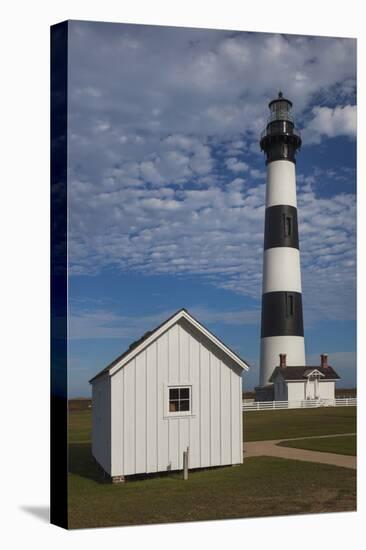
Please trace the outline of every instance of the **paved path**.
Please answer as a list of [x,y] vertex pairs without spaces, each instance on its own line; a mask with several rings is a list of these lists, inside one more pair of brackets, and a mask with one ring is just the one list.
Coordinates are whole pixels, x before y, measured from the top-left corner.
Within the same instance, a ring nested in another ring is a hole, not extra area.
[[334,437],[350,435],[357,435],[353,433],[338,434],[323,436],[302,437],[296,438],[289,438],[278,440],[273,440],[249,442],[244,442],[244,458],[256,456],[271,456],[283,458],[307,461],[334,465],[354,469],[356,469],[356,456],[351,456],[325,452],[313,451],[288,447],[277,446],[280,441],[287,441],[328,437]]

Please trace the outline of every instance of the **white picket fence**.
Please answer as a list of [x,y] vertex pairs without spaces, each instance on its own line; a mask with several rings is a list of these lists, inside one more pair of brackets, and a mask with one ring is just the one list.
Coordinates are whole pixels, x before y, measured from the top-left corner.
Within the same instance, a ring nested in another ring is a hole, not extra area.
[[357,406],[357,398],[339,398],[335,399],[322,399],[314,400],[290,401],[265,401],[243,400],[243,411],[256,411],[263,410],[286,409],[316,408],[321,407],[334,407],[353,406]]

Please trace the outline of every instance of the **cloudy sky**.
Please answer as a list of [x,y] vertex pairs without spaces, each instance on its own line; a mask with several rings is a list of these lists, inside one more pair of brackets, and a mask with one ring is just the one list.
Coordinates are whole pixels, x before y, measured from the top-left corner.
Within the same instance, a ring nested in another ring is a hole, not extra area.
[[134,25],[74,22],[69,25],[69,200],[70,392],[72,396],[90,395],[88,379],[146,331],[153,328],[180,307],[185,307],[253,366],[245,384],[248,390],[258,383],[261,281],[264,214],[265,164],[258,142],[268,114],[267,103],[281,90],[293,101],[297,125],[301,130],[303,145],[297,160],[298,205],[307,363],[317,364],[320,352],[329,352],[330,362],[343,377],[342,387],[355,385],[356,179],[356,40],[345,39]]

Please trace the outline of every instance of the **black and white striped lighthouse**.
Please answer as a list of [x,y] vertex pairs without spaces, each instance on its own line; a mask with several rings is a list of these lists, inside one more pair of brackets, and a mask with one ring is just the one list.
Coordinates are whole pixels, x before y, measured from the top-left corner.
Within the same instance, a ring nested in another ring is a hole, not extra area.
[[299,245],[296,192],[295,156],[301,145],[301,138],[295,127],[291,111],[293,103],[284,97],[280,91],[277,98],[269,103],[270,115],[266,128],[261,136],[260,145],[266,156],[267,174],[264,246],[260,364],[260,390],[269,384],[269,379],[275,367],[279,365],[279,354],[286,354],[288,364],[294,366],[305,366],[305,355]]

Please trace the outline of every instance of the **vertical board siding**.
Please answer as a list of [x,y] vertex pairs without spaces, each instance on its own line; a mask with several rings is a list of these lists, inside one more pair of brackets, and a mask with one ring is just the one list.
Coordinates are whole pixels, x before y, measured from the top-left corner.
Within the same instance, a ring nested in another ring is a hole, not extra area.
[[179,465],[178,469],[183,469],[183,452],[187,450],[187,447],[190,447],[189,435],[190,433],[190,423],[189,418],[180,418],[179,421]]
[[[183,469],[183,452],[189,447],[189,468],[196,468],[242,462],[241,378],[238,369],[233,369],[214,345],[191,328],[178,323],[164,333],[144,351],[112,376],[112,419],[113,441],[112,465],[113,475],[128,475],[140,473]],[[168,416],[168,386],[177,384],[188,384],[192,386],[192,416]],[[93,450],[95,444],[93,435]]]
[[[135,360],[132,361],[124,367],[124,382],[124,397],[123,401],[124,407],[124,412],[123,416],[124,420],[124,472],[126,475],[135,473]],[[112,378],[112,383],[116,383],[114,381],[115,377]]]
[[180,363],[179,382],[184,383],[190,380],[190,336],[183,327],[178,325],[179,333],[179,353]]
[[123,456],[123,440],[124,436],[123,415],[123,398],[124,392],[123,388],[124,384],[124,371],[111,385],[111,431],[113,444],[112,447],[112,453],[111,476],[119,475],[119,472],[124,471]]
[[210,358],[209,353],[206,347],[200,343],[200,408],[199,412],[200,418],[200,441],[201,467],[206,467],[211,465],[210,454],[210,406]]
[[146,351],[146,386],[147,390],[146,399],[146,443],[147,465],[147,472],[155,472],[158,470],[157,455],[157,434],[158,430],[157,401],[157,344],[153,343]]
[[[176,384],[174,383],[179,383],[179,337],[178,328],[180,328],[176,325],[169,330],[168,335],[168,361],[169,383]],[[164,381],[167,382],[167,380]]]
[[220,418],[221,414],[220,393],[220,360],[212,354],[210,354],[210,448],[210,464],[213,465],[221,464],[221,423]]
[[165,389],[164,385],[168,379],[168,335],[166,333],[161,336],[157,342],[158,350],[158,363],[157,367],[158,379],[157,383],[158,395],[158,464],[158,471],[166,471],[169,463],[169,427],[168,422],[164,420],[165,412]]
[[220,401],[222,405],[220,417],[221,423],[221,434],[220,438],[221,448],[221,464],[230,464],[232,455],[232,444],[231,440],[232,436],[231,431],[231,393],[230,389],[231,379],[231,370],[227,368],[221,361],[220,364],[221,386],[221,396]]
[[200,345],[198,341],[189,334],[189,366],[190,374],[189,379],[192,384],[192,405],[194,416],[189,418],[189,459],[190,467],[197,468],[201,466],[200,445],[200,435],[201,431],[200,420],[200,362],[199,349]]
[[240,436],[241,419],[242,413],[238,415],[238,401],[237,403],[238,395],[238,376],[231,370],[231,419],[232,427],[231,431],[232,435],[232,463],[237,463],[241,462],[240,457],[240,448],[241,450],[240,442],[241,434]]
[[179,469],[179,418],[172,418],[168,420],[169,430],[169,464],[168,469],[175,470]]
[[95,382],[92,389],[93,393],[92,396],[93,400],[92,417],[93,436],[92,445],[92,454],[107,473],[110,474],[111,470],[111,386],[109,378],[103,377]]
[[146,472],[146,403],[147,399],[146,378],[146,349],[136,357],[135,374],[135,380],[136,384],[135,389],[135,416],[136,420],[135,425],[135,446],[136,450],[135,461],[135,472]]
[[239,432],[238,436],[239,446],[239,454],[237,463],[242,463],[243,461],[243,441],[244,437],[243,428],[243,422],[242,401],[243,397],[242,396],[242,377],[241,374],[237,381],[238,389],[238,396],[237,407],[240,411],[240,414],[238,414],[239,422]]

